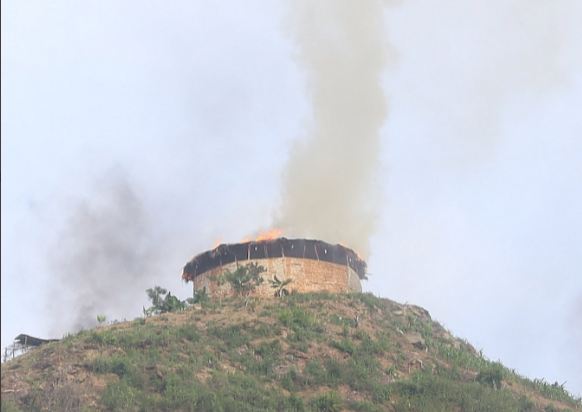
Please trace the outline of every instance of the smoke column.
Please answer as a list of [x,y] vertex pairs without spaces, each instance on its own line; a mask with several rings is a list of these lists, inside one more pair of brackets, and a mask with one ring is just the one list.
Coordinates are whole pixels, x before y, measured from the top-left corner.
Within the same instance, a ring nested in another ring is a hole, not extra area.
[[308,92],[312,102],[312,119],[306,139],[301,139],[293,149],[283,179],[282,206],[277,225],[288,235],[320,238],[325,241],[344,243],[367,257],[369,238],[372,233],[377,215],[377,189],[374,179],[378,164],[380,147],[379,131],[386,116],[386,103],[380,82],[385,60],[386,45],[383,40],[383,9],[381,1],[371,0],[361,1],[339,0],[311,1],[293,1],[291,13],[292,31],[298,45],[298,60],[305,71]]
[[54,324],[53,330],[54,334],[91,327],[96,324],[96,315],[103,314],[112,319],[134,312],[144,299],[146,287],[151,287],[159,276],[155,237],[151,232],[151,225],[141,201],[124,174],[111,173],[97,183],[90,201],[81,201],[74,207],[57,244],[53,249],[51,258],[53,275],[52,294],[48,311]]

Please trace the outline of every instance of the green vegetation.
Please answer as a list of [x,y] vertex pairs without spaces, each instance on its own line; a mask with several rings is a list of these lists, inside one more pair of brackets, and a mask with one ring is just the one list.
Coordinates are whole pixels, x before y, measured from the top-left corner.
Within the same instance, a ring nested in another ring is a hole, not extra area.
[[325,412],[339,412],[342,407],[343,401],[339,395],[335,392],[328,392],[319,396],[312,400],[311,405],[314,411]]
[[146,290],[148,297],[151,301],[152,305],[150,308],[143,310],[145,316],[158,315],[164,313],[181,311],[187,307],[187,302],[179,300],[178,298],[162,287],[156,286],[153,288]]
[[455,409],[466,411],[519,411],[523,401],[507,389],[496,390],[487,385],[483,385],[478,382],[453,380],[445,376],[434,375],[424,371],[414,374],[410,379],[394,384],[392,388],[394,392],[399,394],[397,405],[397,410],[408,411],[447,411]]
[[273,280],[270,281],[271,285],[272,288],[275,289],[274,296],[277,297],[289,296],[289,290],[285,287],[288,285],[293,281],[289,278],[284,280],[280,280],[275,274]]
[[21,411],[21,410],[18,404],[13,400],[8,400],[2,399],[1,402],[0,410],[3,412],[16,412]]
[[220,284],[228,283],[237,296],[249,296],[264,280],[261,274],[267,270],[263,267],[255,263],[251,263],[239,266],[234,272],[228,270],[223,274],[217,278],[217,282]]
[[202,289],[194,291],[193,297],[191,299],[187,300],[188,303],[193,304],[200,304],[204,305],[208,303],[210,301],[210,297],[207,291],[206,287],[202,288]]
[[488,365],[479,371],[476,380],[480,383],[484,384],[489,385],[495,389],[501,388],[501,383],[503,379],[504,374],[504,370],[502,365],[498,363],[493,363],[495,364]]
[[[8,398],[3,394],[2,411],[41,410],[52,404],[52,410],[66,410],[95,402],[89,410],[128,411],[383,411],[560,411],[582,409],[581,400],[572,398],[561,385],[526,380],[498,363],[489,361],[465,342],[455,339],[421,310],[363,294],[292,294],[283,299],[258,300],[254,313],[245,304],[245,293],[242,298],[229,298],[170,314],[159,309],[160,315],[123,324],[109,325],[67,337],[66,341],[44,346],[14,361],[27,362],[15,369],[21,375],[20,382],[34,382],[28,390]],[[58,371],[75,371],[74,376],[82,377],[87,386],[72,386]],[[151,294],[153,307],[162,308],[167,295],[163,289]],[[423,350],[406,338],[413,334],[423,336]],[[3,389],[11,367],[2,367]],[[69,362],[58,367],[47,366],[48,359],[58,362]],[[102,382],[99,390],[91,386],[89,382]],[[22,379],[25,368],[31,373]]]
[[548,399],[556,400],[564,402],[568,402],[571,400],[571,396],[568,392],[564,387],[564,384],[560,384],[557,382],[551,384],[547,382],[543,379],[535,379],[532,381],[517,375],[517,380],[524,385],[529,388],[541,394]]

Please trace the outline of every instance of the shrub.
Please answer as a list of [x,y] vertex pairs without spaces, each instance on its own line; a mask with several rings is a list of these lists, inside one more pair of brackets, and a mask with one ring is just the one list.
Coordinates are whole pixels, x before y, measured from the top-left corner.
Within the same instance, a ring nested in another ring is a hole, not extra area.
[[199,394],[198,398],[195,403],[194,408],[195,411],[221,411],[222,409],[221,404],[220,406],[220,401],[216,393],[208,391],[204,391]]
[[275,297],[279,297],[288,296],[290,291],[285,287],[293,281],[289,278],[284,280],[280,280],[276,275],[274,275],[274,279],[270,281],[271,285],[272,288],[275,289],[274,295]]
[[325,369],[322,363],[318,360],[314,360],[312,359],[306,364],[305,369],[305,373],[309,376],[308,380],[306,380],[306,384],[311,385],[319,386],[327,384],[327,378]]
[[351,410],[359,412],[380,412],[384,411],[384,409],[369,402],[365,401],[350,401],[348,407],[349,405],[350,411]]
[[339,412],[342,408],[343,402],[340,396],[335,392],[328,392],[315,398],[311,402],[311,406],[315,411],[324,412]]
[[525,395],[520,397],[519,402],[518,408],[519,412],[531,412],[535,411],[535,404],[528,398]]
[[396,382],[388,386],[396,401],[396,410],[443,411],[453,410],[474,411],[519,411],[519,402],[512,393],[505,389],[495,390],[491,386],[481,384],[477,382],[463,382],[453,380],[424,371],[414,374],[409,380]]
[[382,307],[382,301],[377,297],[370,293],[357,293],[359,294],[355,294],[355,297],[359,299],[369,310],[374,310],[374,309]]
[[162,404],[160,405],[160,409],[169,410],[185,410],[192,409],[192,406],[196,404],[198,400],[197,393],[198,392],[196,386],[192,384],[189,380],[182,379],[175,374],[171,374],[165,378],[165,386],[163,392]]
[[213,410],[218,410],[242,412],[249,411],[247,412],[277,410],[277,405],[283,397],[276,389],[269,389],[255,378],[250,376],[236,373],[228,376],[216,372],[208,384],[212,391],[217,393],[217,398],[221,404],[221,408],[210,409]]
[[138,396],[138,392],[133,388],[124,380],[120,380],[119,382],[112,383],[107,386],[104,393],[103,392],[102,400],[107,409],[113,411],[125,411],[137,409],[139,403]]
[[334,385],[343,381],[346,373],[346,369],[344,364],[337,360],[332,358],[329,358],[324,361],[325,371],[325,377],[327,385]]
[[94,360],[90,367],[93,372],[100,374],[113,373],[122,378],[128,373],[129,369],[128,361],[124,358],[118,357],[113,357],[109,358],[103,357],[99,357]]
[[[261,375],[261,376],[272,377],[275,366],[281,356],[282,348],[278,340],[272,340],[274,341],[261,343],[254,351],[249,351],[246,356],[241,359],[248,371]],[[260,359],[256,359],[257,355]]]
[[304,378],[293,365],[281,379],[281,386],[290,392],[293,392],[301,389],[305,387],[306,383]]
[[228,270],[216,279],[219,284],[228,283],[236,295],[241,296],[247,296],[255,290],[257,286],[263,283],[264,280],[261,274],[267,270],[256,263],[248,263],[250,264],[240,266],[233,272]]
[[279,405],[279,406],[278,410],[282,410],[292,412],[304,412],[305,410],[305,406],[303,400],[295,395],[291,395],[290,397],[286,398],[282,405]]
[[378,363],[375,358],[359,355],[351,358],[348,362],[349,371],[347,374],[347,383],[353,390],[372,392],[378,380]]
[[350,355],[354,354],[355,348],[355,347],[351,340],[347,339],[343,339],[340,341],[333,341],[331,342],[331,346],[337,349]]
[[111,330],[107,330],[103,331],[91,331],[87,337],[87,342],[94,343],[100,345],[113,345],[117,344],[117,335]]
[[503,366],[498,363],[495,363],[491,365],[480,370],[476,378],[479,383],[484,384],[491,386],[496,389],[501,388],[501,383],[503,379],[504,375]]
[[192,304],[199,304],[204,305],[210,301],[210,297],[208,293],[207,294],[207,289],[208,288],[204,287],[202,289],[196,290],[193,293],[193,297],[188,299],[187,298],[187,303]]
[[560,412],[560,410],[551,405],[549,405],[544,408],[544,412]]
[[532,381],[516,375],[517,379],[530,388],[541,393],[545,398],[555,400],[560,400],[578,408],[582,407],[582,398],[575,398],[564,388],[564,384],[560,384],[557,382],[551,384],[543,379],[535,379]]
[[[39,385],[33,385],[30,392],[20,399],[24,407],[24,410],[30,411],[51,410],[66,411],[81,410],[82,400],[82,387],[75,383],[65,382],[61,380],[62,376],[54,377],[49,383],[43,387]],[[4,402],[1,410],[4,411]]]
[[284,309],[280,311],[279,315],[279,319],[283,325],[291,328],[295,332],[306,330],[306,331],[319,329],[315,317],[311,314],[302,309],[297,307],[294,307],[290,309]]
[[241,325],[233,325],[224,327],[216,326],[211,326],[207,329],[210,336],[213,336],[219,339],[230,349],[242,346],[246,344],[251,340],[249,336]]
[[187,305],[187,301],[182,301],[165,289],[157,286],[153,288],[147,289],[146,292],[152,303],[151,307],[147,309],[143,308],[144,315],[149,316],[163,313],[180,311],[185,309]]
[[176,329],[175,331],[176,337],[185,339],[191,342],[196,342],[200,340],[200,335],[196,329],[192,326],[188,325],[186,326],[182,326]]

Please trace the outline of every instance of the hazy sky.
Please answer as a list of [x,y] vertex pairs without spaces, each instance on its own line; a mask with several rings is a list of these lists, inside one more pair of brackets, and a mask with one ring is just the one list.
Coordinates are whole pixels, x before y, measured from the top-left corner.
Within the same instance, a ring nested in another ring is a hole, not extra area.
[[[301,60],[288,1],[203,2],[35,1],[2,1],[2,347],[22,332],[43,337],[59,337],[83,321],[82,313],[104,313],[111,319],[135,318],[146,302],[145,289],[159,283],[184,298],[192,289],[179,279],[185,261],[218,242],[233,242],[271,225],[281,208],[282,177],[296,141],[305,139],[314,112],[308,72]],[[394,300],[421,305],[456,335],[467,339],[487,355],[528,376],[566,383],[567,388],[582,395],[582,37],[582,3],[578,0],[491,0],[426,2],[403,0],[385,3],[383,39],[388,60],[381,79],[387,107],[381,137],[379,172],[372,177],[379,193],[369,199],[380,212],[370,246],[368,291]]]

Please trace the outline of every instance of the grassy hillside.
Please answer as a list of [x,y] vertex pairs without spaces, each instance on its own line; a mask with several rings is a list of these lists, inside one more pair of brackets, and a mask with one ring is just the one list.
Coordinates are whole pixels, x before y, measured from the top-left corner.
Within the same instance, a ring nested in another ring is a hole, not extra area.
[[560,385],[527,380],[498,364],[487,360],[467,343],[454,337],[431,318],[424,309],[362,294],[339,295],[327,294],[299,294],[277,299],[247,301],[235,298],[198,305],[182,312],[138,319],[89,330],[43,346],[2,365],[2,411],[26,410],[211,411],[542,411],[582,410],[580,400],[573,399]]

